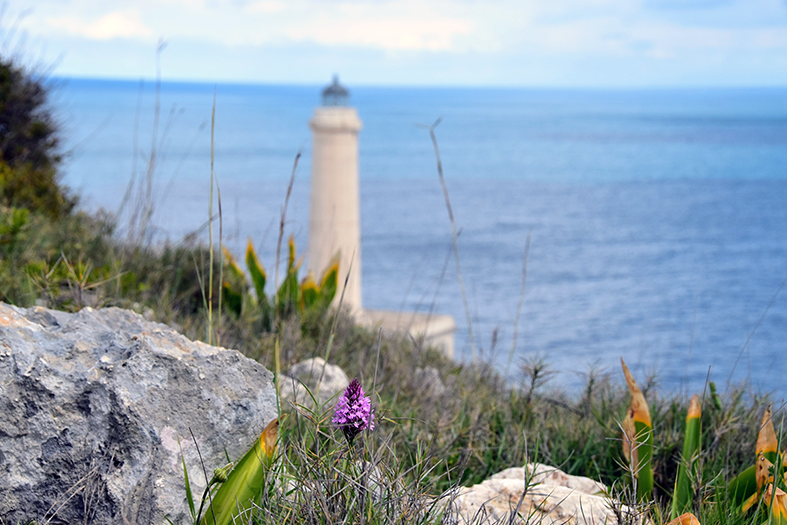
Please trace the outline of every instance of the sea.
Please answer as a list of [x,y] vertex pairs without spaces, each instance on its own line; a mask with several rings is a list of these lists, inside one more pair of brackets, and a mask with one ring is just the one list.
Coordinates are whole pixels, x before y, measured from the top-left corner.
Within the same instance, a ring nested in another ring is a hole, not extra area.
[[[710,379],[721,391],[743,385],[749,395],[771,394],[778,401],[787,393],[787,89],[516,89],[371,87],[350,85],[351,100],[364,124],[359,136],[363,304],[368,308],[448,314],[456,319],[456,360],[491,362],[515,384],[526,379],[522,367],[540,358],[550,364],[552,387],[578,391],[591,373],[622,383],[621,356],[641,381],[655,380],[664,394],[702,393]],[[294,235],[299,254],[307,249],[311,139],[308,122],[320,99],[321,86],[243,85],[61,78],[55,81],[51,101],[63,131],[63,181],[80,196],[83,209],[117,214],[120,236],[132,232],[133,212],[143,201],[153,204],[147,241],[178,243],[194,237],[207,244],[210,197],[211,136],[213,132],[214,214],[221,199],[223,242],[238,256],[251,238],[267,268],[274,268],[278,226],[293,167],[296,175],[286,211],[286,233]],[[428,128],[433,124],[456,225],[464,295],[452,249],[450,222]]]

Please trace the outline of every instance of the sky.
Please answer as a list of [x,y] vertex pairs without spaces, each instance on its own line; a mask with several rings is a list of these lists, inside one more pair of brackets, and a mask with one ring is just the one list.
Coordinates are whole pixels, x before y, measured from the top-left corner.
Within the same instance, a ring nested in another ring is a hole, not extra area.
[[160,57],[162,76],[167,80],[256,83],[323,84],[336,72],[350,85],[595,87],[726,86],[787,86],[787,0],[229,0],[8,0],[5,7],[3,30],[20,29],[4,39],[7,53],[23,34],[24,51],[53,66],[57,76],[135,79],[156,77],[156,51],[160,42],[166,43]]

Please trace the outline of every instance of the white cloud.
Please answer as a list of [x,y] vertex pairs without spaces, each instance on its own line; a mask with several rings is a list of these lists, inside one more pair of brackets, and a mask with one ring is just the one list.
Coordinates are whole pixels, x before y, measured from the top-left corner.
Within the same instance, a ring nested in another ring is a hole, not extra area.
[[[255,52],[273,61],[275,56],[302,57],[305,64],[316,51],[325,61],[353,63],[372,60],[402,64],[409,61],[455,61],[447,69],[466,72],[464,60],[475,60],[499,79],[512,74],[520,64],[536,64],[553,72],[590,59],[611,69],[655,61],[670,69],[687,71],[706,66],[708,56],[717,57],[721,65],[727,57],[748,53],[766,69],[778,54],[787,52],[787,3],[783,0],[686,0],[685,4],[675,0],[448,0],[126,0],[121,11],[116,0],[35,0],[35,8],[23,26],[38,40],[57,38],[59,42],[136,41],[150,54],[158,38],[166,38],[174,47],[180,43],[221,54]],[[11,10],[22,11],[30,0],[11,0]],[[238,73],[239,78],[261,67],[251,64]],[[379,64],[367,64],[370,71]]]
[[45,19],[46,25],[53,29],[62,31],[73,36],[78,36],[93,40],[107,40],[117,38],[149,38],[153,36],[153,31],[141,22],[139,13],[135,11],[125,11],[108,13],[92,21],[88,21],[77,16],[64,16]]
[[422,3],[405,1],[403,2],[389,2],[384,6],[353,3],[340,4],[337,9],[325,9],[317,16],[302,19],[301,23],[291,25],[283,31],[285,36],[294,41],[307,41],[329,46],[347,46],[382,49],[388,51],[455,51],[457,39],[471,35],[474,30],[474,24],[471,20],[453,16],[448,16],[427,8]]
[[[205,41],[224,46],[284,46],[306,43],[332,48],[419,52],[483,53],[512,52],[585,55],[595,53],[612,55],[646,53],[671,55],[690,52],[692,47],[722,47],[742,42],[746,45],[765,47],[783,46],[777,31],[787,29],[787,6],[775,0],[692,0],[693,5],[719,6],[711,9],[714,19],[726,16],[726,23],[710,22],[708,16],[684,15],[649,8],[655,1],[671,5],[677,0],[486,0],[335,0],[139,0],[126,2],[130,9],[125,11],[112,10],[112,3],[101,0],[40,0],[26,28],[45,36],[51,30],[93,40],[119,38],[154,39],[162,36],[173,42],[180,39]],[[751,15],[740,25],[746,6],[753,6],[755,11],[768,13],[767,21]],[[610,39],[608,35],[626,35],[622,38]]]
[[247,11],[251,13],[278,13],[287,10],[287,3],[283,1],[273,0],[265,0],[261,1],[253,2],[248,5]]
[[435,0],[428,2],[413,0],[344,0],[327,2],[319,0],[142,0],[126,2],[133,10],[113,12],[111,3],[98,0],[41,0],[25,26],[30,32],[45,35],[52,30],[62,34],[96,40],[162,37],[172,40],[180,38],[206,40],[227,46],[286,45],[296,43],[315,43],[323,46],[380,49],[387,51],[451,51],[489,47],[489,38],[479,34],[472,38],[479,26],[476,21],[483,22],[482,7],[469,5],[461,0]]

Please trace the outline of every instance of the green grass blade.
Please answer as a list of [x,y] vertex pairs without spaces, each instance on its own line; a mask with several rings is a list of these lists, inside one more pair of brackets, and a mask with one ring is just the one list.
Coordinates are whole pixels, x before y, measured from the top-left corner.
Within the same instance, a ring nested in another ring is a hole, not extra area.
[[178,439],[178,443],[181,454],[184,477],[185,486],[188,505],[191,516],[192,523],[195,523],[197,518],[196,513],[192,491],[190,485],[187,468],[185,462],[185,460],[179,440]]

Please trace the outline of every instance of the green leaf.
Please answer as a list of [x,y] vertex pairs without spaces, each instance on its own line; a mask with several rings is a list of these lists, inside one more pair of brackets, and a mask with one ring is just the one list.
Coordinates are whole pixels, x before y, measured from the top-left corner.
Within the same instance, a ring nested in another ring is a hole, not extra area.
[[246,251],[246,264],[251,277],[252,282],[254,286],[257,297],[259,303],[267,302],[264,289],[267,281],[267,276],[264,267],[260,264],[251,239],[249,238]]
[[294,238],[291,234],[289,241],[289,246],[288,265],[285,277],[277,293],[276,299],[277,303],[277,307],[280,317],[285,317],[295,311],[296,308],[300,308],[300,287],[298,281],[298,270],[300,266],[300,262],[296,263],[296,255]]
[[278,419],[274,419],[265,429],[246,454],[240,459],[212,499],[212,507],[207,510],[201,525],[229,525],[242,513],[250,509],[253,502],[259,499],[266,477],[266,473],[274,459],[279,423]]
[[692,485],[692,479],[696,479],[696,466],[699,455],[701,436],[701,409],[698,397],[695,393],[691,400],[686,420],[686,424],[683,451],[673,494],[671,513],[671,518],[674,519],[687,512],[691,509],[694,492]]
[[722,402],[717,392],[717,389],[715,383],[711,381],[709,384],[711,398],[714,406],[719,411],[723,410]]
[[226,247],[223,247],[224,257],[226,271],[224,275],[225,278],[222,283],[222,299],[229,310],[239,316],[241,315],[243,304],[243,294],[247,284],[245,275],[238,265],[234,257]]
[[[768,525],[787,525],[787,493],[776,487],[771,483],[765,491],[763,500],[769,509],[769,516]],[[775,496],[773,495],[775,491]]]
[[313,275],[310,273],[307,277],[301,284],[301,309],[304,310],[310,309],[316,306],[320,298],[320,291],[317,284],[314,279]]
[[224,258],[226,269],[228,273],[228,277],[233,283],[235,285],[240,287],[246,284],[246,279],[236,260],[230,251],[225,247],[223,247]]
[[651,501],[654,481],[651,462],[653,447],[653,430],[648,407],[644,396],[622,358],[621,359],[622,367],[631,396],[630,406],[623,424],[624,434],[623,444],[624,448],[624,454],[630,462],[632,471],[636,479],[638,501]]
[[730,481],[728,488],[728,495],[735,507],[739,507],[753,496],[756,496],[757,492],[756,467],[752,465]]
[[772,420],[771,406],[769,405],[764,412],[756,446],[756,460],[755,465],[748,468],[731,481],[728,487],[729,498],[743,513],[756,504],[768,481],[769,473],[767,468],[776,462],[779,446]]
[[222,284],[222,288],[223,300],[227,308],[235,314],[235,315],[240,316],[242,311],[242,294],[237,292],[226,279]]
[[288,272],[295,267],[296,254],[296,250],[294,238],[294,235],[290,235],[288,243]]
[[761,453],[772,463],[776,463],[777,459],[778,443],[773,423],[771,405],[768,405],[763,416],[761,426],[758,433],[758,438],[756,448],[756,453],[758,457]]
[[320,302],[326,307],[330,305],[334,298],[338,288],[339,259],[338,255],[334,257],[333,261],[324,272],[319,286]]

